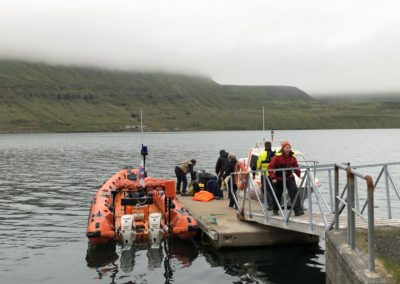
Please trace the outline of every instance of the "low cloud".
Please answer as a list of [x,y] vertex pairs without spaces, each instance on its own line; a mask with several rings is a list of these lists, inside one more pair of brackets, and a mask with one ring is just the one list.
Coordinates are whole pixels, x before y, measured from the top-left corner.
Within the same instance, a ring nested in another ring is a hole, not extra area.
[[400,90],[400,82],[396,77],[400,60],[400,4],[396,1],[319,1],[315,0],[303,1],[150,1],[15,1],[3,0],[0,4],[0,57],[35,60],[59,64],[85,65],[127,70],[155,70],[206,74],[222,84],[280,85],[294,85],[312,94],[383,92],[394,92]]

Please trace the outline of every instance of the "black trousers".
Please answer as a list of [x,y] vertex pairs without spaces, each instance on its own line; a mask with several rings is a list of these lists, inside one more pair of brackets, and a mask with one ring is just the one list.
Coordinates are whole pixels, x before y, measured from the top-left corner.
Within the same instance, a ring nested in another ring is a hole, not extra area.
[[186,176],[179,167],[176,166],[175,168],[175,172],[177,179],[176,188],[176,192],[179,193],[181,192],[181,183],[183,183],[183,186],[182,193],[186,193],[186,190],[188,182]]
[[234,181],[233,183],[233,187],[231,191],[231,183],[229,180],[228,184],[229,192],[228,190],[229,203],[229,207],[231,207],[235,206],[235,201],[234,197],[236,197],[237,186],[236,185]]
[[[300,201],[300,197],[299,195],[295,204],[294,203],[294,199],[297,193],[298,189],[294,178],[291,178],[286,181],[287,190],[295,212],[301,210]],[[275,194],[279,202],[281,201],[283,192],[283,181],[277,181],[277,183],[273,184]],[[274,211],[278,211],[281,205],[276,203],[275,198],[273,204],[273,209]]]
[[[267,205],[268,207],[272,207],[273,205],[273,199],[274,199],[272,194],[271,191],[270,184],[269,186],[268,180],[265,180],[265,182],[266,190],[264,187],[264,179],[267,178],[269,179],[270,178],[265,176],[267,175],[262,174],[261,179],[262,184],[261,185],[263,193],[264,195],[266,192],[267,196]],[[270,179],[271,185],[272,183]]]

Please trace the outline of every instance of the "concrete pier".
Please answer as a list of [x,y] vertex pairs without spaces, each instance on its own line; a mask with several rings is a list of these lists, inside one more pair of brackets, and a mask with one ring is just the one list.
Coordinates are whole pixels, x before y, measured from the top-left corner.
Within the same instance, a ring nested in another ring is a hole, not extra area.
[[346,241],[346,231],[342,230],[339,231],[328,231],[326,234],[325,264],[326,270],[326,283],[360,284],[365,283],[377,284],[384,283],[388,283],[386,278],[381,274],[368,271],[368,261],[367,254],[357,249],[353,251]]
[[217,248],[232,247],[270,246],[318,243],[319,239],[318,236],[267,226],[251,222],[246,222],[238,220],[236,216],[236,211],[232,208],[228,207],[228,200],[213,200],[209,202],[192,201],[192,197],[185,197],[177,196],[179,200],[183,205],[197,221],[205,235],[208,237],[212,245]]

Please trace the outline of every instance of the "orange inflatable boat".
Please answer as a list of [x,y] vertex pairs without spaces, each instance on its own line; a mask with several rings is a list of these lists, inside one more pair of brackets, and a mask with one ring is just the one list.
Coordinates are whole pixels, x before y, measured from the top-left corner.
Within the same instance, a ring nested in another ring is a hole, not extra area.
[[105,182],[95,194],[92,200],[86,235],[91,245],[100,245],[105,244],[111,241],[116,241],[125,244],[131,244],[136,241],[149,241],[152,243],[159,242],[161,238],[169,234],[176,236],[183,239],[193,238],[198,230],[198,225],[196,221],[175,197],[175,184],[173,180],[159,179],[148,177],[143,178],[138,174],[138,170],[126,168],[118,172]]

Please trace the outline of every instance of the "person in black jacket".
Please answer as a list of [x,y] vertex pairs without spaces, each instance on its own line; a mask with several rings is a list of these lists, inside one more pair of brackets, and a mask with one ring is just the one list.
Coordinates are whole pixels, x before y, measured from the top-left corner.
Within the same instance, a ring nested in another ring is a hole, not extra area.
[[[237,161],[236,157],[233,153],[228,156],[228,163],[226,168],[223,173],[223,176],[228,185],[228,189],[229,203],[229,207],[236,207],[234,196],[236,196],[236,192],[237,188],[236,183],[233,181],[231,184],[230,178],[231,178],[230,174],[235,172],[235,168]],[[230,187],[233,186],[232,188]]]
[[217,161],[216,164],[215,168],[215,172],[218,178],[218,183],[219,187],[221,187],[221,183],[223,176],[224,170],[228,169],[227,168],[228,162],[228,157],[229,153],[224,150],[220,150],[220,156]]

